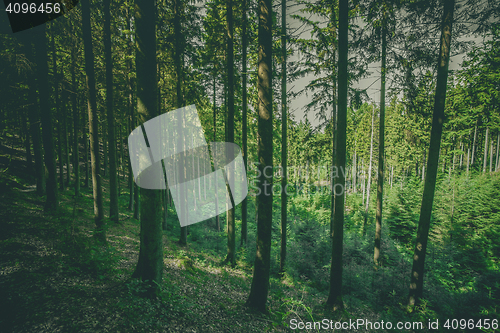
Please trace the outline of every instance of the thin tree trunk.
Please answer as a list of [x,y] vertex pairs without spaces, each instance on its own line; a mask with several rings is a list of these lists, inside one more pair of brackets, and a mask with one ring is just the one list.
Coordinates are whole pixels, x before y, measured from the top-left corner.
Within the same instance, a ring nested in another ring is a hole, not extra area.
[[[129,129],[128,133],[131,133],[134,129],[136,125],[134,108],[133,101],[133,91],[131,74],[132,72],[132,65],[133,46],[132,42],[129,37],[128,48],[129,61],[127,62],[128,72],[127,78],[128,90],[129,123]],[[138,219],[138,211],[136,210],[134,211],[135,205],[136,194],[138,194],[133,176],[133,173],[131,163],[130,154],[129,152],[128,167],[129,196],[129,204],[128,209],[135,212],[134,213],[134,218]],[[129,31],[132,31],[132,19],[130,15],[128,8],[126,11],[126,16],[127,18]]]
[[250,294],[246,302],[246,306],[265,312],[269,286],[271,242],[273,190],[265,192],[268,186],[273,184],[273,175],[267,176],[270,172],[264,172],[265,168],[273,169],[273,129],[272,122],[273,118],[272,103],[272,0],[259,0],[258,7],[259,24],[258,29],[258,42],[259,46],[258,61],[258,160],[262,163],[258,166],[261,171],[258,184],[260,191],[256,198],[257,214],[257,254],[255,259],[253,276]]
[[[234,143],[234,70],[233,66],[234,56],[233,43],[233,4],[232,0],[227,0],[226,3],[227,39],[227,57],[226,61],[227,73],[227,113],[226,142]],[[227,229],[228,243],[227,254],[225,261],[235,267],[235,246],[236,242],[235,235],[235,207],[233,203],[230,209],[227,210]],[[232,201],[232,195],[231,190],[228,184],[232,183],[233,174],[230,172],[226,175],[227,179],[227,190],[231,199],[228,203]],[[231,152],[229,152],[230,157],[232,158]]]
[[353,168],[352,174],[353,192],[354,193],[358,192],[357,191],[357,186],[356,182],[357,174],[356,157],[357,159],[356,152],[356,147],[355,149],[353,159],[353,165],[352,170]]
[[109,173],[110,195],[110,211],[109,215],[110,219],[116,223],[119,221],[117,178],[117,162],[115,129],[115,125],[113,105],[113,84],[111,38],[111,17],[110,8],[111,0],[104,0],[104,40],[105,56],[106,78],[106,98],[108,143],[109,153]]
[[[79,156],[79,147],[78,143],[79,135],[79,117],[77,99],[77,91],[75,71],[76,61],[76,47],[74,44],[71,50],[71,71],[72,89],[71,98],[73,110],[73,169],[75,176],[75,183],[74,188],[76,197],[80,196],[80,179]],[[73,25],[71,29],[73,32]]]
[[63,129],[62,133],[64,138],[63,143],[64,141],[64,148],[65,154],[64,153],[66,168],[65,188],[69,187],[71,178],[71,174],[70,157],[68,137],[67,124],[67,119],[68,99],[67,90],[65,89],[62,94],[64,103],[62,110],[62,123]]
[[[215,65],[214,63],[214,67],[213,88],[213,126],[214,138],[213,142],[216,142],[216,131],[217,127],[216,122],[217,118],[216,105],[216,78]],[[216,215],[215,218],[216,225],[216,229],[219,233],[220,231],[220,219],[219,215]],[[215,202],[215,209],[217,213],[218,211],[218,198],[216,195]]]
[[287,177],[287,116],[288,118],[287,109],[287,74],[286,70],[287,62],[286,26],[286,0],[282,0],[282,11],[281,15],[282,19],[281,35],[282,61],[281,72],[282,76],[281,89],[282,129],[282,152],[281,156],[283,173],[281,181],[281,240],[280,263],[280,273],[285,273],[287,238],[287,193],[286,188],[288,180]]
[[[332,58],[333,68],[331,68],[331,77],[333,98],[332,105],[332,112],[331,116],[332,122],[332,170],[336,165],[337,119],[337,103],[336,99],[337,95],[337,78],[335,65],[337,68],[336,59],[337,43],[333,42],[332,45]],[[337,172],[331,174],[331,181],[330,220],[330,234],[333,235],[334,231],[334,227],[335,205],[336,195],[334,195],[334,187],[336,183],[336,176],[333,176],[340,170],[336,169]],[[330,9],[331,30],[332,40],[337,41],[337,19],[336,12],[337,2],[332,0],[332,5]]]
[[[42,144],[40,129],[39,104],[37,102],[37,94],[35,81],[33,77],[29,82],[28,87],[28,92],[29,110],[28,108],[29,128],[33,143],[33,150],[35,165],[34,172],[36,180],[36,193],[40,196],[45,193],[45,176],[43,159]],[[26,53],[29,60],[34,62],[37,60],[34,56],[33,47],[30,39],[25,42]]]
[[478,120],[476,120],[475,128],[474,133],[472,149],[471,161],[470,165],[472,166],[474,164],[475,150],[476,148],[477,134]]
[[[181,29],[181,17],[183,13],[182,5],[180,0],[174,0],[174,35],[175,43],[174,60],[174,64],[176,72],[176,96],[177,108],[180,108],[184,106],[184,101],[182,93],[183,75],[183,62],[182,62],[184,42]],[[187,227],[181,227],[179,243],[183,245],[187,244]],[[182,211],[186,209],[182,203],[181,205],[180,210]],[[183,203],[183,200],[180,202]]]
[[371,187],[371,176],[372,172],[373,154],[373,146],[374,126],[375,108],[373,104],[372,109],[371,131],[370,152],[370,159],[369,163],[368,174],[367,191],[366,198],[365,211],[364,218],[363,231],[363,235],[365,235],[367,227],[368,216],[369,212],[370,195]]
[[486,128],[485,139],[484,154],[483,169],[483,173],[487,172],[486,171],[487,165],[487,158],[488,152],[487,154],[488,148],[488,139],[489,129],[488,127]]
[[379,263],[381,240],[382,209],[383,203],[384,168],[385,124],[385,96],[386,70],[386,50],[387,46],[385,21],[382,28],[382,49],[381,72],[381,84],[380,107],[379,132],[379,154],[378,158],[379,162],[378,167],[377,193],[376,212],[376,228],[375,235],[374,258],[374,262],[378,267]]
[[445,0],[443,14],[441,29],[441,38],[438,62],[438,69],[434,107],[427,170],[427,174],[425,178],[424,188],[421,207],[411,273],[410,289],[409,296],[409,306],[412,307],[418,304],[423,294],[423,287],[424,267],[428,238],[432,208],[435,190],[442,131],[445,116],[444,111],[446,97],[446,93],[451,41],[451,36],[453,16],[455,0]]
[[38,34],[35,38],[35,42],[38,85],[40,112],[40,116],[42,128],[42,137],[43,143],[45,164],[48,171],[48,177],[46,181],[46,201],[43,209],[48,212],[55,212],[58,208],[58,198],[56,168],[53,137],[52,116],[49,99],[48,60],[47,47],[46,26],[44,23],[38,29]]
[[96,98],[96,86],[94,68],[94,56],[92,44],[92,37],[90,17],[90,7],[89,0],[82,0],[82,25],[84,46],[85,58],[85,68],[87,79],[88,103],[89,128],[92,170],[92,178],[94,205],[94,217],[96,225],[96,230],[95,235],[98,240],[102,242],[106,242],[106,235],[104,225],[103,201],[100,170],[99,142],[98,127],[97,105]]
[[[88,127],[88,122],[87,120],[86,122],[84,118],[84,125],[86,123],[87,128],[84,129],[84,139],[85,159],[85,181],[84,186],[85,188],[89,188],[90,179],[89,170],[89,137],[87,137],[87,133],[91,132],[90,131]],[[82,117],[85,118],[85,115]],[[87,98],[84,99],[88,100]]]
[[56,124],[57,138],[57,150],[59,169],[59,186],[61,190],[64,190],[64,172],[62,152],[61,126],[61,121],[62,117],[59,102],[59,82],[57,70],[56,53],[55,43],[54,38],[54,34],[55,33],[51,32],[51,38],[52,60],[52,70],[54,85],[55,111],[57,118]]
[[[247,12],[247,0],[243,0],[243,5],[242,14],[243,18],[242,27],[242,69],[243,73],[242,78],[242,151],[245,170],[248,168],[247,155]],[[245,197],[241,204],[242,223],[241,228],[241,246],[246,246],[247,242],[247,197]]]
[[30,134],[28,130],[28,125],[27,112],[25,108],[25,106],[20,114],[21,120],[21,126],[24,139],[24,145],[26,156],[26,163],[27,171],[30,175],[32,172],[32,166],[33,168],[32,161],[31,147],[30,140]]
[[489,173],[492,173],[493,161],[493,140],[489,140],[491,141],[490,146],[490,158]]
[[500,145],[500,130],[497,134],[497,139],[496,156],[496,166],[495,170],[498,171],[500,168],[500,158],[499,160],[500,154],[499,155]]

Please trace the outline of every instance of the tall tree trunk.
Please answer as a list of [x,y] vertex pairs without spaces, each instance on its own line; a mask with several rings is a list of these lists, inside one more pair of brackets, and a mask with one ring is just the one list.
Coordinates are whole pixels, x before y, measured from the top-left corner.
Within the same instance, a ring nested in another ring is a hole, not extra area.
[[21,124],[24,140],[24,145],[26,156],[26,164],[27,170],[26,170],[30,175],[32,172],[32,166],[33,168],[32,161],[31,147],[30,140],[30,134],[28,130],[28,121],[26,108],[23,108],[21,113],[20,114],[21,120]]
[[[140,124],[148,120],[158,116],[157,99],[156,33],[155,29],[156,15],[155,2],[144,0],[135,0],[136,48],[137,97],[137,107]],[[155,295],[162,280],[163,268],[163,250],[161,216],[161,204],[160,191],[141,188],[141,216],[140,247],[139,260],[133,276],[149,282],[148,290],[151,296]]]
[[435,192],[436,180],[438,167],[440,146],[442,134],[442,130],[445,116],[444,111],[445,104],[448,72],[448,67],[450,54],[451,38],[453,15],[455,0],[445,0],[443,6],[444,7],[441,28],[441,37],[438,61],[438,68],[435,98],[429,152],[427,163],[427,173],[425,179],[424,188],[421,207],[411,273],[410,289],[409,296],[409,306],[412,307],[418,304],[423,294],[423,287],[424,267],[433,201]]
[[499,160],[500,154],[499,155],[500,145],[500,130],[497,134],[497,138],[496,155],[496,166],[495,170],[498,171],[500,168],[500,158]]
[[[90,133],[90,129],[85,127],[84,132],[84,140],[85,160],[85,181],[84,186],[85,188],[89,188],[90,179],[89,170],[89,138],[86,133]],[[83,115],[84,121],[83,123],[88,127],[88,121],[85,121],[85,115]],[[84,99],[88,101],[88,97]]]
[[[174,0],[174,34],[175,40],[174,63],[175,68],[176,72],[176,96],[177,108],[182,108],[184,105],[184,100],[182,92],[183,76],[183,62],[182,58],[184,53],[183,51],[184,47],[184,42],[181,29],[181,18],[183,14],[182,4],[180,0]],[[179,243],[183,245],[187,244],[187,227],[181,227]],[[188,208],[181,204],[180,209],[183,210]],[[178,172],[181,172],[180,168]],[[184,201],[181,199],[181,203]]]
[[96,86],[94,68],[94,57],[92,43],[92,37],[90,17],[90,5],[89,0],[82,0],[82,25],[84,46],[85,58],[85,68],[87,81],[89,130],[90,139],[92,179],[94,204],[94,217],[96,225],[96,230],[95,235],[98,240],[102,242],[106,242],[106,236],[104,226],[103,200],[102,191],[100,169],[99,143],[98,126],[97,106],[96,97]]
[[[40,196],[45,193],[45,176],[43,159],[42,144],[40,129],[39,105],[37,102],[37,96],[36,85],[34,79],[29,81],[28,93],[29,109],[28,108],[29,129],[33,143],[33,151],[35,163],[35,167],[34,172],[36,180],[36,193]],[[30,61],[37,61],[34,57],[33,46],[30,39],[25,42],[26,53]]]
[[58,207],[58,196],[56,174],[56,167],[54,149],[52,119],[52,113],[50,108],[49,97],[48,63],[46,25],[44,24],[38,28],[38,34],[35,38],[35,43],[38,85],[40,112],[40,116],[42,128],[42,136],[44,151],[45,164],[48,171],[48,177],[46,181],[46,201],[43,209],[48,212],[55,212]]
[[[129,59],[127,62],[128,73],[127,77],[128,93],[129,123],[129,127],[128,134],[134,129],[136,125],[135,118],[135,114],[133,102],[133,90],[131,74],[132,72],[132,65],[133,45],[131,39],[132,38],[128,38],[128,51]],[[135,182],[133,178],[133,173],[132,169],[130,156],[129,155],[128,164],[128,171],[129,193],[129,203],[128,210],[134,211],[135,203],[134,203],[136,192],[137,194]],[[126,16],[128,23],[128,27],[129,31],[132,31],[132,19],[129,11],[127,8],[126,12]],[[134,218],[138,219],[138,216],[136,217],[134,212]]]
[[[77,99],[77,91],[75,71],[76,63],[76,45],[73,44],[73,46],[71,49],[71,74],[72,86],[71,99],[73,110],[73,169],[75,176],[75,182],[74,189],[76,197],[80,196],[80,179],[79,156],[79,146],[78,142],[79,136],[79,117]],[[72,28],[73,31],[73,25]]]
[[492,173],[493,161],[493,140],[490,139],[490,157],[489,172]]
[[[233,43],[234,45],[233,36],[233,4],[232,0],[226,0],[226,7],[227,33],[227,57],[226,61],[227,71],[227,123],[226,132],[227,136],[226,142],[234,143],[234,71],[233,64],[234,58]],[[227,210],[227,230],[228,242],[227,255],[224,262],[230,263],[233,267],[235,264],[235,245],[236,241],[235,236],[235,207],[233,203],[231,208]],[[232,182],[233,175],[230,171],[227,175],[227,188],[230,198],[232,198],[231,190],[228,184]]]
[[[338,171],[334,173],[333,168],[336,167],[336,149],[337,127],[337,78],[336,71],[338,67],[336,61],[337,43],[332,42],[332,66],[331,70],[332,74],[331,77],[333,98],[332,105],[332,112],[331,117],[332,125],[332,170],[330,171],[331,177],[330,184],[331,188],[330,215],[330,234],[333,235],[334,229],[335,203],[336,197],[333,192],[336,181],[336,177],[334,176]],[[333,42],[337,40],[337,17],[336,13],[337,1],[334,0],[330,9],[331,31],[332,39]]]
[[372,173],[373,155],[373,146],[374,126],[375,108],[373,104],[372,109],[371,131],[370,152],[370,158],[368,170],[368,176],[367,189],[366,198],[365,211],[364,218],[363,231],[363,235],[365,235],[366,234],[367,224],[369,212],[370,194],[371,190],[371,177]]
[[375,234],[374,257],[374,262],[378,267],[379,263],[381,240],[383,197],[384,173],[384,169],[385,129],[385,99],[386,67],[386,51],[387,47],[386,32],[387,34],[386,28],[385,17],[382,29],[382,48],[381,71],[381,84],[380,107],[379,132],[379,146],[377,191],[376,214],[376,229]]
[[55,109],[55,113],[57,118],[56,124],[57,138],[57,150],[59,169],[59,185],[61,190],[64,190],[64,172],[62,152],[61,126],[61,121],[62,117],[59,102],[59,80],[57,70],[56,51],[54,37],[54,32],[51,31],[51,38],[52,60],[52,66],[54,86]]
[[483,168],[483,173],[487,172],[486,171],[487,165],[488,147],[488,139],[489,129],[488,127],[486,128],[485,139],[484,153]]
[[282,169],[283,173],[281,181],[281,240],[280,263],[280,273],[284,273],[286,261],[287,233],[287,184],[288,180],[287,175],[287,120],[288,116],[287,109],[287,60],[286,25],[286,7],[287,3],[286,0],[282,0],[282,8],[281,18],[282,16],[281,39],[282,57],[281,72],[282,76],[281,89],[282,129],[282,153],[281,151]]
[[259,0],[258,7],[259,24],[258,29],[258,42],[259,46],[258,63],[258,155],[260,174],[258,186],[261,192],[256,196],[257,215],[257,251],[250,294],[246,302],[246,306],[265,312],[269,286],[272,218],[272,210],[273,196],[272,191],[268,187],[273,185],[273,175],[263,170],[273,169],[273,128],[272,123],[273,119],[272,104],[272,0]]
[[329,294],[326,304],[335,311],[343,309],[342,292],[342,278],[343,266],[342,262],[343,244],[344,207],[345,199],[344,193],[337,194],[335,190],[337,186],[341,186],[343,193],[345,184],[345,178],[344,173],[346,161],[346,135],[347,113],[347,101],[348,79],[347,71],[348,63],[348,19],[349,15],[348,4],[348,0],[339,0],[339,46],[338,77],[338,127],[336,147],[336,162],[337,170],[340,170],[333,191],[333,195],[335,195],[335,206],[334,223],[332,235],[332,259],[330,273],[330,287]]
[[[213,142],[216,142],[217,133],[216,132],[217,127],[216,123],[217,119],[216,104],[216,75],[215,64],[214,62],[214,66],[213,87],[213,126],[214,138]],[[219,233],[220,231],[220,219],[219,215],[216,215],[215,218],[216,225],[216,229]],[[218,211],[218,199],[216,196],[215,201],[215,209],[217,213]]]
[[118,199],[117,178],[117,165],[116,161],[117,157],[116,152],[115,124],[113,106],[113,84],[111,38],[111,17],[110,8],[111,0],[104,0],[104,40],[105,56],[106,78],[106,105],[107,113],[109,161],[109,173],[110,195],[110,211],[109,215],[111,220],[117,223],[119,220]]
[[68,93],[66,88],[62,93],[63,100],[64,102],[62,110],[62,123],[63,129],[62,134],[64,138],[63,143],[64,141],[64,153],[66,168],[65,188],[69,187],[70,184],[71,174],[70,157],[68,137],[67,124],[67,120],[68,98]]
[[476,120],[475,128],[474,133],[472,149],[471,161],[470,165],[472,166],[474,163],[475,154],[477,141],[477,134],[478,120]]
[[[243,0],[242,19],[243,19],[242,26],[242,69],[243,73],[242,78],[242,151],[245,170],[248,170],[247,153],[247,74],[247,5],[247,0]],[[247,196],[241,203],[242,222],[241,227],[241,246],[246,246],[247,242]]]
[[356,146],[355,149],[353,157],[352,174],[352,181],[353,193],[356,193],[357,191],[356,179],[357,175],[356,160]]

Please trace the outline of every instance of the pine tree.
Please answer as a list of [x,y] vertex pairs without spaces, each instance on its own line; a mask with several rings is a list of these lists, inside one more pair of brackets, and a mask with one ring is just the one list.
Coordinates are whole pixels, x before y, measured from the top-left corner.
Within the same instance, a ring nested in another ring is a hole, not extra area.
[[[154,2],[143,0],[135,0],[135,19],[136,33],[135,37],[136,49],[137,95],[137,109],[140,124],[148,120],[158,116],[157,95],[156,36],[155,26],[156,20],[156,6]],[[158,292],[163,273],[163,249],[161,217],[161,202],[160,191],[141,188],[140,221],[140,246],[139,259],[133,277],[149,283],[148,292],[150,296],[154,296]]]
[[272,106],[272,0],[259,0],[258,5],[259,26],[258,31],[259,54],[258,65],[258,153],[260,176],[258,182],[260,193],[256,196],[257,216],[257,251],[250,294],[245,305],[263,312],[267,309],[266,304],[269,288],[271,242],[272,210],[273,195],[270,187],[273,183],[272,174],[268,178],[269,172],[263,171],[273,167],[273,130],[272,123],[273,119]]

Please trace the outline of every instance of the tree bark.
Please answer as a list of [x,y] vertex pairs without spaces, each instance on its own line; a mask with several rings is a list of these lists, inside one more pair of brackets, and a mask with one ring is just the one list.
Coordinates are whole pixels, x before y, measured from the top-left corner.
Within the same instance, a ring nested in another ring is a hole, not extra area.
[[57,119],[56,123],[57,139],[57,150],[59,170],[59,184],[60,190],[64,190],[65,187],[64,182],[64,172],[62,150],[61,124],[62,117],[59,102],[59,80],[57,70],[56,51],[54,38],[54,34],[51,30],[51,38],[52,60],[52,70],[54,85],[55,112]]
[[281,152],[282,168],[283,173],[281,181],[281,240],[280,263],[280,267],[279,271],[283,274],[285,271],[287,247],[287,193],[286,189],[288,180],[287,175],[287,120],[288,116],[287,109],[287,60],[286,26],[286,0],[282,0],[282,11],[281,15],[282,19],[281,36],[281,47],[282,57],[281,72],[282,76],[281,89],[282,129],[282,150]]
[[330,287],[329,294],[326,304],[335,311],[343,309],[342,290],[342,278],[343,266],[342,262],[343,248],[343,238],[344,208],[345,198],[344,193],[337,194],[335,189],[339,186],[344,192],[345,182],[344,172],[346,160],[346,135],[347,113],[348,70],[348,21],[349,15],[348,0],[339,0],[339,50],[338,73],[338,126],[336,148],[336,162],[337,170],[340,170],[333,189],[333,195],[335,195],[335,207],[334,222],[332,236],[332,259],[330,273]]
[[[226,3],[227,38],[227,57],[226,61],[227,71],[227,120],[226,135],[227,137],[226,142],[234,143],[234,70],[233,66],[234,56],[233,43],[234,45],[233,36],[233,4],[232,0],[227,0]],[[235,209],[234,204],[227,212],[227,230],[228,242],[227,255],[225,261],[235,267],[235,246],[236,242],[235,235]],[[231,190],[228,184],[231,182],[231,178],[235,176],[230,173],[227,175],[227,189],[230,197],[232,198]]]
[[[135,4],[136,44],[137,101],[138,120],[141,124],[148,120],[158,116],[157,97],[156,35],[155,27],[156,17],[156,7],[155,2],[144,0],[136,0]],[[139,261],[133,276],[149,283],[148,292],[150,296],[156,295],[162,280],[163,268],[163,249],[161,215],[161,204],[160,191],[141,188],[140,245]]]
[[370,152],[370,158],[368,170],[368,176],[367,189],[366,198],[365,211],[364,218],[363,231],[363,235],[367,234],[366,233],[368,217],[369,213],[369,209],[371,185],[372,164],[373,162],[373,146],[374,126],[375,108],[376,107],[372,106],[372,110],[371,131]]
[[96,231],[95,235],[98,240],[102,242],[106,242],[106,236],[104,226],[103,200],[100,170],[99,142],[98,127],[97,104],[96,99],[96,86],[94,68],[94,56],[92,44],[92,37],[90,17],[90,5],[89,0],[82,0],[82,25],[84,46],[85,58],[85,65],[87,88],[90,144],[91,154],[92,178],[94,205],[94,217],[96,225]]
[[[28,111],[29,125],[29,131],[30,131],[33,143],[33,150],[35,165],[34,173],[36,180],[36,193],[40,196],[45,193],[45,176],[43,158],[42,143],[40,127],[39,105],[37,102],[37,94],[35,82],[34,80],[30,80],[28,94],[29,107]],[[35,61],[34,56],[33,48],[31,40],[25,41],[25,47],[27,56],[30,61]]]
[[[248,170],[247,143],[247,74],[247,10],[247,0],[243,0],[243,5],[242,14],[243,18],[242,27],[242,69],[243,73],[242,78],[242,151],[245,170]],[[246,246],[247,242],[247,197],[245,197],[241,204],[242,223],[241,230],[241,246]]]
[[259,47],[258,62],[258,155],[260,174],[258,186],[260,193],[256,196],[257,215],[257,251],[250,294],[246,302],[247,306],[262,312],[266,311],[266,304],[269,286],[272,218],[273,193],[269,188],[273,183],[273,175],[268,173],[267,169],[273,169],[273,129],[272,122],[273,118],[272,105],[272,0],[258,0],[258,14],[259,18],[258,29],[258,43]]
[[488,127],[486,128],[485,139],[484,153],[483,168],[483,173],[487,172],[486,171],[487,165],[488,147],[488,139],[489,129]]
[[48,212],[53,212],[57,211],[58,205],[58,197],[56,173],[56,167],[54,149],[52,119],[52,113],[50,108],[49,97],[48,62],[47,46],[46,25],[44,24],[38,28],[38,33],[35,37],[35,42],[37,73],[37,79],[39,96],[40,116],[42,128],[42,137],[43,143],[45,164],[48,171],[48,177],[46,180],[46,201],[43,209]]
[[116,223],[119,221],[118,199],[117,178],[116,148],[115,125],[113,106],[113,84],[111,38],[111,17],[110,8],[111,0],[104,0],[104,45],[105,51],[106,83],[106,98],[107,120],[109,159],[109,173],[110,195],[110,219]]
[[409,298],[409,306],[412,307],[418,304],[423,294],[423,287],[424,267],[430,224],[432,208],[435,191],[443,124],[445,117],[444,110],[445,106],[447,82],[450,53],[452,25],[455,0],[445,0],[443,6],[444,7],[441,28],[441,37],[438,61],[438,68],[431,134],[429,152],[429,156],[427,162],[427,174],[426,174],[415,247],[411,275]]
[[[74,191],[76,197],[80,196],[80,179],[79,156],[79,146],[78,142],[79,138],[79,116],[77,100],[77,91],[75,70],[76,64],[76,47],[73,43],[71,50],[71,74],[72,86],[71,99],[73,110],[73,169],[75,177]],[[73,25],[72,30],[73,33]]]
[[379,132],[379,145],[378,168],[377,193],[376,210],[376,227],[375,234],[374,257],[374,262],[376,266],[379,266],[381,240],[383,197],[384,173],[384,168],[385,128],[385,102],[386,66],[386,51],[387,47],[386,32],[387,34],[385,18],[382,29],[382,48],[381,71],[381,84],[380,107]]

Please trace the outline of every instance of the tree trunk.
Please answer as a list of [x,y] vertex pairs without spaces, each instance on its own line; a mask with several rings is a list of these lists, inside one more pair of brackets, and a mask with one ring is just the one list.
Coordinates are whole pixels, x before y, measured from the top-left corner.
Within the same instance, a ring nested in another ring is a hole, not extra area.
[[62,152],[61,126],[61,121],[62,117],[59,102],[59,80],[57,71],[56,52],[54,37],[54,34],[51,30],[51,38],[52,60],[52,70],[54,85],[55,112],[57,119],[56,123],[57,139],[57,150],[59,169],[59,186],[61,190],[64,190],[64,172]]
[[104,40],[105,56],[106,78],[106,99],[108,140],[109,156],[109,173],[110,195],[110,219],[116,223],[119,221],[118,199],[117,178],[117,165],[116,161],[117,157],[116,152],[115,124],[113,106],[113,84],[111,38],[111,17],[110,8],[111,0],[104,0]]
[[[177,108],[180,108],[184,106],[184,100],[182,92],[183,76],[183,63],[182,58],[183,56],[184,42],[181,29],[181,17],[183,14],[182,4],[180,0],[174,0],[174,34],[175,40],[174,63],[175,68],[176,72],[176,90]],[[187,227],[181,227],[179,243],[183,245],[187,245]],[[188,208],[181,204],[180,209],[183,210]],[[181,172],[180,167],[178,172]],[[181,199],[181,203],[184,201]]]
[[441,38],[438,62],[438,67],[434,107],[428,161],[421,207],[411,273],[411,277],[409,297],[409,306],[412,307],[418,304],[423,294],[423,287],[424,267],[430,224],[432,208],[435,190],[442,131],[445,116],[444,111],[446,96],[447,81],[450,52],[453,15],[455,0],[445,0],[443,14],[441,29]]
[[474,163],[475,152],[476,148],[477,134],[478,120],[476,120],[475,128],[474,133],[472,149],[471,161],[470,165],[472,166]]
[[[234,143],[234,70],[233,66],[234,56],[233,43],[233,4],[232,0],[227,0],[226,3],[227,37],[227,57],[226,61],[227,71],[227,112],[226,142]],[[235,267],[235,246],[236,242],[235,235],[235,208],[233,203],[231,208],[227,210],[227,230],[228,242],[227,255],[224,261]],[[232,181],[231,179],[235,176],[230,172],[226,175],[227,179],[227,188],[230,198],[232,198],[232,194],[229,185]]]
[[[336,196],[333,194],[334,186],[336,183],[336,177],[334,176],[333,169],[336,165],[336,148],[337,126],[337,103],[336,99],[337,95],[337,79],[336,70],[335,66],[337,66],[336,61],[336,52],[337,46],[334,41],[332,44],[332,58],[333,68],[331,70],[332,73],[331,78],[333,94],[332,109],[331,120],[332,118],[332,168],[330,184],[331,188],[330,213],[330,234],[333,234],[334,228],[335,204]],[[332,0],[332,5],[330,9],[331,31],[332,36],[332,40],[337,41],[337,19],[336,12],[337,2]]]
[[281,155],[283,175],[281,181],[281,240],[280,263],[280,273],[285,273],[287,238],[287,193],[286,188],[288,180],[287,177],[287,116],[288,118],[287,109],[287,74],[286,70],[287,62],[286,24],[286,0],[282,0],[282,11],[281,15],[282,19],[281,36],[281,53],[282,58],[281,71],[282,76],[281,89],[282,129],[282,148]]
[[365,211],[364,218],[363,231],[363,235],[367,234],[366,233],[368,219],[369,211],[370,196],[371,186],[372,164],[373,162],[373,146],[374,126],[375,108],[373,104],[372,109],[371,131],[370,152],[370,158],[368,170],[368,176],[367,189],[366,198]]
[[263,171],[267,168],[273,169],[273,129],[272,122],[273,118],[272,105],[272,0],[259,0],[258,7],[259,24],[258,29],[258,42],[259,46],[258,61],[258,155],[260,174],[258,186],[261,192],[256,196],[257,216],[257,254],[255,259],[253,276],[250,294],[246,302],[246,306],[265,312],[269,286],[272,218],[272,207],[273,199],[272,188],[270,192],[268,187],[273,184],[273,175]]
[[90,141],[92,178],[94,205],[94,217],[96,225],[96,230],[95,235],[98,240],[102,242],[106,242],[106,236],[104,226],[103,200],[102,191],[100,169],[99,143],[98,126],[97,106],[96,97],[96,86],[94,68],[94,57],[92,43],[92,37],[90,17],[90,7],[89,0],[82,0],[82,25],[84,46],[85,58],[85,68],[87,81],[88,101],[89,129]]
[[[217,118],[216,105],[216,77],[215,64],[214,67],[213,88],[213,126],[214,138],[213,142],[216,142],[216,131],[217,127],[216,122]],[[216,225],[216,229],[219,233],[220,231],[220,219],[219,215],[216,215],[215,218]],[[215,209],[217,213],[218,211],[218,197],[216,196],[215,205]]]
[[[45,193],[45,176],[43,159],[42,144],[40,129],[39,104],[37,102],[37,94],[35,82],[33,79],[29,81],[28,94],[29,107],[28,111],[29,125],[29,129],[33,143],[33,151],[35,163],[35,167],[34,172],[36,180],[36,193],[40,196]],[[35,62],[33,47],[30,40],[27,40],[25,45],[26,53],[29,60]]]
[[493,161],[493,140],[490,140],[491,144],[490,142],[490,157],[489,172],[492,173]]
[[483,168],[483,173],[487,172],[486,171],[487,165],[487,158],[488,152],[487,154],[488,148],[488,139],[489,129],[488,127],[486,128],[485,139],[484,153]]
[[58,207],[58,197],[56,173],[56,168],[53,137],[52,114],[50,107],[49,98],[48,62],[46,28],[44,24],[37,28],[39,33],[35,38],[36,59],[37,71],[40,112],[40,116],[42,128],[42,137],[43,143],[45,164],[48,171],[48,177],[46,181],[46,201],[43,209],[48,212],[55,212]]
[[[137,101],[138,116],[141,124],[148,120],[158,116],[157,99],[156,34],[155,30],[156,14],[155,2],[144,0],[136,0],[135,4],[136,44]],[[140,245],[139,261],[133,276],[149,283],[148,291],[151,296],[156,295],[162,280],[163,268],[163,249],[161,215],[161,204],[160,191],[141,188]]]
[[[245,170],[248,170],[247,153],[247,74],[247,12],[247,0],[243,0],[243,5],[242,14],[243,18],[242,27],[242,69],[243,73],[242,78],[242,151]],[[247,197],[245,197],[241,204],[242,223],[241,228],[241,246],[246,246],[247,242]]]
[[344,172],[346,160],[346,135],[347,113],[348,73],[348,20],[349,16],[348,9],[348,0],[339,0],[339,41],[338,82],[338,127],[336,147],[336,166],[339,171],[333,191],[335,198],[335,206],[334,223],[332,235],[332,259],[330,273],[330,287],[329,294],[326,304],[335,311],[343,309],[342,290],[342,278],[343,266],[342,262],[343,244],[344,207],[345,199],[344,193],[336,194],[336,187],[339,186],[344,192],[345,182]]
[[26,156],[26,167],[27,167],[26,171],[30,174],[32,174],[32,166],[33,168],[32,161],[31,147],[30,140],[30,134],[28,130],[28,122],[27,113],[25,108],[25,106],[20,114],[21,120],[21,126],[24,139],[24,145]]
[[377,193],[376,212],[376,228],[375,235],[374,258],[375,265],[379,265],[380,250],[381,242],[381,229],[382,219],[383,197],[384,173],[384,167],[385,125],[385,96],[386,70],[386,50],[387,46],[385,21],[382,28],[382,49],[381,72],[381,84],[380,107],[379,132],[379,152],[378,161],[379,159],[378,168]]
[[[129,37],[128,45],[128,49],[129,61],[127,61],[128,73],[127,77],[128,91],[129,122],[129,129],[128,133],[131,133],[134,129],[136,125],[134,108],[133,101],[133,90],[131,74],[132,72],[132,64],[133,46],[132,42]],[[131,163],[130,155],[129,153],[128,166],[128,171],[129,193],[129,205],[128,209],[134,212],[134,218],[138,219],[138,214],[136,217],[136,211],[134,211],[135,205],[134,201],[137,193],[136,188],[135,182],[133,178],[133,173]],[[126,16],[127,18],[129,31],[132,31],[132,19],[130,16],[128,8],[126,11]]]
[[73,110],[73,169],[75,176],[75,182],[74,189],[76,197],[80,196],[80,179],[79,156],[79,147],[78,143],[79,135],[79,116],[77,100],[77,91],[75,71],[76,63],[76,47],[74,44],[71,50],[71,72],[72,88],[71,99]]
[[64,153],[66,168],[66,175],[64,187],[67,188],[70,184],[71,175],[70,158],[69,146],[68,137],[67,124],[68,94],[66,88],[62,93],[63,100],[64,102],[62,110],[62,123],[63,129],[62,134],[64,138],[63,143],[64,141]]
[[496,166],[495,170],[498,171],[500,168],[500,161],[499,157],[500,157],[499,151],[500,147],[500,132],[498,132],[497,135],[497,139],[496,156]]

